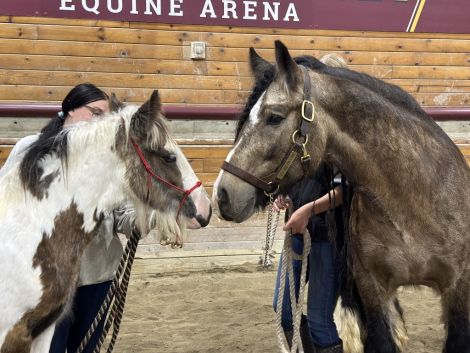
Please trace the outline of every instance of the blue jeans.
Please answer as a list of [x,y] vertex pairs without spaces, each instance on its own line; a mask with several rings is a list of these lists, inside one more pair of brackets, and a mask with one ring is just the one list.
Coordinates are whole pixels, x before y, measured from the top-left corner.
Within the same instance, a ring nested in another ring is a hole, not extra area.
[[[113,281],[107,281],[107,282],[80,287],[78,287],[72,306],[72,313],[67,317],[62,319],[56,326],[49,353],[65,353],[65,349],[68,352],[76,352],[81,342],[86,335],[100,308]],[[103,315],[101,320],[83,351],[85,353],[92,353],[102,333],[106,317],[107,310]]]
[[[341,283],[341,258],[340,253],[342,248],[342,244],[337,244],[336,253],[329,242],[312,242],[307,275],[307,280],[309,283],[307,305],[307,320],[311,337],[314,343],[319,346],[327,346],[338,342],[339,338],[333,316],[336,303]],[[282,310],[282,326],[286,331],[293,330],[293,320],[291,303],[289,293],[289,285],[287,281],[287,275]],[[293,259],[295,291],[297,299],[300,286],[300,278],[302,261]],[[283,255],[281,255],[277,277],[273,305],[275,312],[277,309],[277,303],[279,292],[280,277],[283,259]],[[298,236],[293,236],[292,239],[294,253],[301,254],[303,250],[303,238]]]

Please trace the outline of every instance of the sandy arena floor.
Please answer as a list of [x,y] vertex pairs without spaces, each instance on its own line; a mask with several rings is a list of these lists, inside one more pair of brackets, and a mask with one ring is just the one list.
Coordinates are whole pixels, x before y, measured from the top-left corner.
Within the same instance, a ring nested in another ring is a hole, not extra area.
[[[275,331],[275,315],[272,308],[272,302],[275,280],[275,271],[264,273],[253,265],[231,268],[218,268],[208,271],[179,273],[168,275],[152,275],[148,277],[135,277],[131,279],[121,331],[114,352],[119,353],[163,352],[180,353],[250,352],[254,353],[279,352]],[[401,290],[399,296],[401,304],[404,309],[409,339],[405,352],[422,353],[437,353],[442,351],[444,334],[443,325],[439,322],[441,311],[439,300],[428,288],[420,290]]]

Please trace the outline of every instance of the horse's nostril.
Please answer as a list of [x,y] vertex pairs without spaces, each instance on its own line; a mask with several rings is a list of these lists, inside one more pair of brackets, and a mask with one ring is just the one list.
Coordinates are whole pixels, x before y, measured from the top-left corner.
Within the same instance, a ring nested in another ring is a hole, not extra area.
[[228,194],[224,188],[223,188],[218,191],[218,202],[219,208],[221,211],[224,207],[224,205],[228,204]]
[[202,215],[198,215],[197,214],[196,219],[202,227],[206,227],[209,223],[211,218],[212,212],[212,207],[210,207],[208,218],[206,220]]

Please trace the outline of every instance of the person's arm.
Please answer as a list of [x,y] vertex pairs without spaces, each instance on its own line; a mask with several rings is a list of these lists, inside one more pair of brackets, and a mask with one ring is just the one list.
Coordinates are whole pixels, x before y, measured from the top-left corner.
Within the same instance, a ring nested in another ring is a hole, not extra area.
[[129,205],[123,205],[113,211],[114,219],[114,228],[115,232],[123,234],[129,239],[132,230],[135,225],[135,212],[133,207]]
[[[298,209],[293,213],[288,221],[283,228],[284,232],[285,231],[292,227],[292,234],[303,233],[307,226],[310,217],[320,213],[326,212],[329,207],[329,194],[325,194],[325,195],[315,201],[306,204]],[[332,203],[334,202],[333,208],[342,205],[342,191],[340,187],[337,187],[330,192],[332,201]],[[312,207],[315,202],[314,212],[312,215]]]

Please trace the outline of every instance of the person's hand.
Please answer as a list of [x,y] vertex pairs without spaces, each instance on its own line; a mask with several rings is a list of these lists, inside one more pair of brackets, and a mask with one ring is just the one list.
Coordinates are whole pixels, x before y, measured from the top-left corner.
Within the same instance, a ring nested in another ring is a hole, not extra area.
[[289,206],[286,204],[284,199],[282,195],[279,195],[276,200],[275,200],[273,204],[273,208],[274,210],[279,212],[279,211],[287,209]]
[[301,207],[293,213],[289,220],[282,229],[286,231],[290,228],[292,228],[291,233],[294,234],[303,234],[308,224],[309,219],[311,211],[308,207]]

